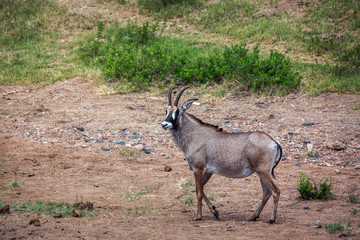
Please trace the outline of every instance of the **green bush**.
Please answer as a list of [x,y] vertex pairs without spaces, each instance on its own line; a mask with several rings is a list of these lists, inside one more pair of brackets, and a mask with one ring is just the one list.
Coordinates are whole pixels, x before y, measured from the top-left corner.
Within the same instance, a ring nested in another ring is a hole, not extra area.
[[[299,173],[299,178],[300,180],[298,184],[297,189],[299,193],[299,198],[307,200],[318,199],[325,200],[334,198],[334,194],[331,192],[332,188],[332,184],[330,176],[330,181],[327,178],[326,180],[319,183],[320,184],[310,182],[310,177],[302,172]],[[328,182],[329,181],[329,185]]]
[[298,88],[302,77],[292,70],[292,65],[289,59],[277,51],[271,51],[270,56],[262,57],[257,46],[250,51],[245,44],[221,47],[217,46],[213,47],[195,47],[183,41],[162,37],[159,33],[159,26],[146,23],[140,26],[130,22],[125,28],[110,28],[103,34],[103,26],[99,24],[97,36],[90,39],[81,50],[81,56],[86,62],[100,65],[106,77],[112,81],[119,79],[128,83],[132,88],[141,89],[146,89],[153,83],[170,83],[196,85],[207,83],[220,83],[225,80],[230,80],[242,88],[249,89],[254,92],[286,92]]

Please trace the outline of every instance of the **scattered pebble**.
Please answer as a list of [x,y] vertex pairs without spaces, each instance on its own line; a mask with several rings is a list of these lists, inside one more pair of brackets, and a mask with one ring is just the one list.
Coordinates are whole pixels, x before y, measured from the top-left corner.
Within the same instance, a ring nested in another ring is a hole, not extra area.
[[312,126],[316,124],[314,122],[310,122],[308,123],[303,123],[302,126]]
[[360,165],[357,165],[353,168],[357,169],[360,169]]
[[331,142],[326,144],[326,146],[325,144],[326,148],[337,151],[345,150],[346,148],[347,147],[343,144],[337,141],[333,142]]
[[143,151],[147,154],[151,154],[149,153],[154,152],[154,149],[152,148],[143,147],[142,150]]
[[10,205],[4,205],[4,206],[0,208],[0,214],[6,214],[10,213]]
[[77,209],[73,209],[72,214],[73,212],[73,217],[77,217],[78,218],[82,217],[82,215],[81,211]]
[[314,228],[321,228],[322,226],[320,220],[317,220],[314,226]]
[[39,226],[37,227],[41,226],[39,218],[34,218],[36,219],[32,219],[29,221],[29,225],[30,225]]
[[276,115],[272,114],[270,114],[268,118],[269,120],[274,119],[276,119]]
[[84,131],[84,127],[80,126],[76,126],[75,128],[80,131]]
[[55,213],[53,217],[56,218],[61,218],[62,217],[62,213],[56,213],[56,215]]
[[167,165],[164,167],[164,171],[168,172],[172,171],[172,167],[171,167]]
[[143,138],[141,135],[135,134],[129,138],[135,139],[139,139]]
[[232,133],[241,133],[243,131],[239,130],[233,130]]
[[102,147],[100,148],[104,151],[110,151],[110,148]]
[[86,203],[80,202],[79,205],[78,205],[81,210],[85,210],[85,209],[90,211],[93,210],[93,203],[89,202],[84,202]]

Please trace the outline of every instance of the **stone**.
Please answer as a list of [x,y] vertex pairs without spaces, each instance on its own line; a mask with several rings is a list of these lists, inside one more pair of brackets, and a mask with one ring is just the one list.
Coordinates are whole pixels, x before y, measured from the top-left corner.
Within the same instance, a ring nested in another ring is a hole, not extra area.
[[320,220],[317,220],[314,226],[314,228],[321,228],[322,226]]
[[316,124],[313,122],[309,122],[307,123],[303,123],[302,126],[312,126]]
[[82,215],[81,211],[77,209],[73,209],[72,214],[73,212],[73,217],[77,217],[78,218],[82,217]]
[[356,165],[354,168],[358,170],[360,169],[360,165]]
[[29,225],[30,225],[39,226],[37,227],[41,226],[39,218],[34,218],[36,219],[32,219],[29,221]]
[[76,126],[75,129],[80,131],[84,131],[84,127],[80,126]]
[[110,148],[102,147],[101,146],[101,150],[106,151],[110,151]]
[[10,213],[10,205],[4,205],[4,206],[0,208],[0,214],[6,214]]
[[312,152],[313,150],[313,144],[309,144],[311,143],[307,144],[307,150],[308,152]]
[[337,151],[345,150],[346,148],[345,144],[341,143],[337,141],[333,142],[331,142],[327,144],[326,143],[326,148]]
[[272,114],[270,114],[268,118],[269,120],[277,118],[276,117],[276,115]]
[[152,148],[143,147],[142,150],[143,151],[147,154],[151,154],[149,153],[154,152],[154,149]]
[[232,133],[241,133],[243,131],[239,130],[233,130]]
[[164,167],[164,171],[167,172],[168,172],[172,171],[172,167],[167,165]]
[[62,217],[62,213],[58,212],[60,213],[53,214],[55,215],[52,217],[57,218],[61,218]]

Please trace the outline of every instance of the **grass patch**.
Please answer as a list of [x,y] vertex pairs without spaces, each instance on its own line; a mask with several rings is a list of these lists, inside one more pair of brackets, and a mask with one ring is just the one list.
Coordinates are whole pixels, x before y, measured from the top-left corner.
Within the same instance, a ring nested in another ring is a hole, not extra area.
[[6,184],[2,184],[2,187],[7,190],[13,189],[14,188],[18,188],[23,186],[23,182],[19,180],[16,179]]
[[119,150],[119,155],[124,158],[128,160],[130,160],[135,158],[139,156],[142,156],[143,154],[133,149],[129,148],[123,148]]
[[125,196],[127,199],[134,200],[140,199],[153,192],[153,188],[150,186],[145,186],[145,188],[141,190],[135,192],[131,192],[129,189],[128,193]]
[[152,203],[150,202],[148,203],[147,203],[143,206],[136,205],[133,207],[125,209],[124,211],[120,213],[120,218],[135,217],[140,217],[145,215],[154,214],[158,214],[168,216],[172,214],[170,213],[161,213],[163,209],[161,207],[157,208],[153,208]]
[[317,199],[325,200],[334,198],[336,196],[331,192],[332,188],[332,184],[330,176],[330,181],[327,179],[324,181],[317,183],[313,183],[310,181],[310,177],[306,174],[302,172],[299,173],[299,178],[300,180],[297,186],[297,189],[299,193],[299,198],[306,200],[310,200]]
[[[34,202],[12,203],[11,204],[10,202],[11,212],[30,212],[34,213],[38,215],[53,215],[57,213],[61,213],[64,216],[69,216],[73,214],[72,212],[75,208],[76,209],[80,210],[82,214],[82,216],[95,216],[97,215],[97,211],[93,210],[81,210],[79,208],[79,203],[70,204],[70,203],[63,202],[41,201],[38,201]],[[1,207],[9,203],[1,202],[0,203],[0,207]]]
[[359,201],[358,194],[356,192],[357,188],[358,187],[354,186],[348,191],[348,195],[349,201],[351,204],[355,204],[359,203]]
[[332,223],[325,224],[325,229],[330,233],[337,233],[335,232],[346,230],[346,228],[351,226],[351,223],[349,219],[347,224],[345,221],[341,219],[340,219]]

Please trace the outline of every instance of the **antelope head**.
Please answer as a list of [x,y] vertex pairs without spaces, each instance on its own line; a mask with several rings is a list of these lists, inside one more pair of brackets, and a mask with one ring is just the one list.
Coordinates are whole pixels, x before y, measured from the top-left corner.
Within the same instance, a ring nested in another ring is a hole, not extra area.
[[188,100],[183,104],[181,108],[178,107],[179,101],[181,96],[185,90],[189,88],[190,87],[184,87],[178,94],[174,103],[174,98],[175,92],[173,92],[176,87],[172,87],[169,91],[168,96],[168,105],[166,109],[166,115],[165,119],[161,124],[164,129],[169,129],[176,128],[178,125],[179,115],[184,114],[186,110],[190,108],[193,102],[197,100],[198,99],[192,99]]

